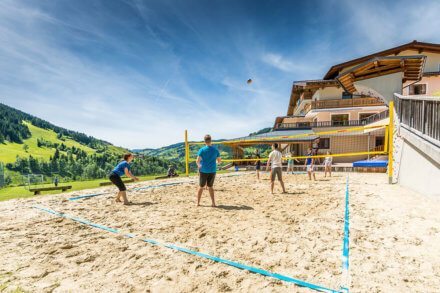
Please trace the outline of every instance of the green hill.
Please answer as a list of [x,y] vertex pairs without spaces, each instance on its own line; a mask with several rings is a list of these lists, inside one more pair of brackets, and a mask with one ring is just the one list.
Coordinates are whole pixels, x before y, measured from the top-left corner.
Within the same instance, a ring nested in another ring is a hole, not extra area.
[[96,150],[81,144],[68,137],[59,139],[53,130],[43,129],[35,126],[28,122],[24,121],[23,124],[27,126],[31,134],[29,138],[25,139],[20,143],[6,141],[0,144],[0,161],[6,163],[11,163],[15,162],[17,156],[22,157],[29,157],[31,154],[34,158],[47,160],[54,155],[55,147],[38,147],[38,140],[42,141],[43,140],[49,142],[53,145],[60,144],[58,145],[65,144],[68,148],[75,147],[83,150],[88,154],[92,154],[96,152]]
[[[37,174],[46,182],[50,182],[57,176],[61,181],[76,181],[80,180],[104,178],[120,160],[122,154],[129,151],[123,148],[114,146],[108,142],[54,125],[46,121],[0,103],[0,187],[9,184],[20,184],[24,182],[23,175],[33,175]],[[137,175],[165,174],[169,165],[174,165],[179,172],[184,172],[184,164],[185,152],[183,142],[156,149],[135,150],[143,156],[138,156],[132,166],[132,171]],[[232,150],[229,146],[218,145],[222,158],[232,158]],[[190,146],[191,158],[195,158],[200,145]],[[254,148],[246,148],[244,154],[248,157],[252,155]],[[251,134],[253,135],[270,131],[270,127]],[[261,151],[266,152],[268,147],[260,147]],[[195,171],[195,163],[191,165],[191,170]]]
[[[33,175],[38,174],[46,182],[50,182],[57,176],[61,181],[71,181],[104,178],[120,160],[123,153],[129,152],[127,149],[115,146],[106,141],[100,140],[82,133],[69,130],[52,124],[46,121],[0,103],[0,187],[10,184],[23,184],[23,175]],[[183,169],[183,164],[177,162],[149,156],[144,156],[136,159],[132,167],[133,172],[138,175],[164,174],[171,162],[179,169]]]

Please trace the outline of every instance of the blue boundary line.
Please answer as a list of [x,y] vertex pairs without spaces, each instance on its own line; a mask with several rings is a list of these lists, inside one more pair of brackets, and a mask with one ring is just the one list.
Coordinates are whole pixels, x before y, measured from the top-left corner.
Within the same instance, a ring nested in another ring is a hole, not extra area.
[[[156,185],[141,187],[137,187],[129,189],[130,190],[138,191],[161,187],[178,185],[188,183],[195,183],[192,181],[182,181],[184,182],[179,182],[165,183]],[[110,194],[110,192],[105,192],[107,193],[101,193],[82,195],[78,196],[69,198],[68,200],[72,201],[89,198],[107,194]],[[236,174],[232,175],[220,176],[223,177],[230,177],[242,175],[244,174]]]
[[[132,190],[136,191],[148,189],[161,187],[168,186],[176,185],[186,183],[184,182],[181,183],[179,182],[175,183],[167,183],[156,185],[148,186],[144,187],[132,188],[128,190]],[[88,198],[94,197],[107,194],[110,194],[110,192],[105,192],[107,193],[100,193],[84,195],[73,197],[69,198],[70,201],[73,201]]]
[[161,187],[170,186],[178,185],[186,183],[187,182],[176,182],[172,183],[165,183],[157,185],[147,186],[143,187],[139,187],[130,189],[130,190],[134,190],[136,191],[149,189]]
[[91,194],[78,196],[69,198],[70,201],[73,201],[86,198],[89,198],[101,195],[108,194],[110,193],[97,193],[95,194]]
[[[221,263],[244,270],[265,276],[277,279],[286,282],[295,284],[299,286],[308,288],[316,291],[332,293],[340,293],[341,291],[331,289],[287,276],[271,272],[261,269],[225,259],[214,256],[185,248],[170,244],[166,244],[150,239],[139,239],[144,242],[190,254],[196,256],[214,261],[215,262]],[[94,223],[87,220],[59,212],[40,206],[33,206],[33,208],[43,211],[56,216],[72,220],[85,225],[117,234],[121,234],[121,232],[117,229]],[[122,235],[128,238],[138,238],[135,234],[130,233]]]
[[345,280],[342,280],[341,291],[349,293],[349,285],[348,283],[349,275],[349,231],[349,177],[348,175],[346,181],[345,198],[345,204],[344,227],[344,236],[343,240],[342,259],[342,276],[345,276]]

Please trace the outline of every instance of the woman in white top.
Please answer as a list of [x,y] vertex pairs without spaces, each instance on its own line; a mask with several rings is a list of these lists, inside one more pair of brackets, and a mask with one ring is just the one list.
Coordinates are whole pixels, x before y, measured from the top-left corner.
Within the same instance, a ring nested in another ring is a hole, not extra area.
[[332,161],[332,157],[328,155],[331,155],[330,151],[327,151],[327,156],[326,156],[324,161],[325,171],[325,178],[327,174],[328,171],[330,177],[331,177]]

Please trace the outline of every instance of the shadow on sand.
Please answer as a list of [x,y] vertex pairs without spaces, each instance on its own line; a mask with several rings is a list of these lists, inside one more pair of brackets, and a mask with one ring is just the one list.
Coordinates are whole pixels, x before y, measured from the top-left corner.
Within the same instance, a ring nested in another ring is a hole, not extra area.
[[279,195],[295,195],[304,194],[307,192],[303,191],[299,191],[295,192],[289,191],[285,193],[279,193]]
[[129,206],[148,206],[158,204],[154,202],[131,202],[130,201]]
[[219,205],[216,207],[220,209],[231,210],[255,210],[252,207],[243,205],[234,206],[226,205]]

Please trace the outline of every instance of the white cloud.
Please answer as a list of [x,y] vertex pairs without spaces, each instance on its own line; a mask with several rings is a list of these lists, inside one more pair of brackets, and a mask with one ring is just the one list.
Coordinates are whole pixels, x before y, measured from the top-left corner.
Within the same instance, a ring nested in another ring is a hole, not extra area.
[[419,2],[415,1],[393,1],[389,2],[373,1],[355,1],[347,0],[340,5],[348,16],[347,27],[350,32],[350,38],[352,42],[350,45],[361,51],[366,49],[381,50],[394,46],[409,42],[415,39],[419,41],[432,42],[439,42],[440,38],[439,34],[440,22],[440,1],[435,0]]

